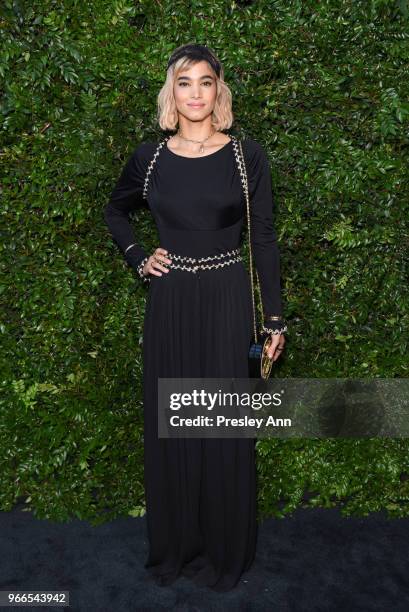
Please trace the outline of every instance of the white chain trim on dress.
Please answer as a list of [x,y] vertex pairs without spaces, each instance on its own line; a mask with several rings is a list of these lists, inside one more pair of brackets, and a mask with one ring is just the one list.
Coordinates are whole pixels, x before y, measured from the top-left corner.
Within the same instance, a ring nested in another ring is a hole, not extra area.
[[146,174],[144,182],[143,197],[145,200],[147,197],[147,193],[150,173],[151,173],[155,162],[160,153],[160,150],[164,145],[170,137],[171,136],[168,136],[160,142],[156,150],[154,155],[149,164]]
[[282,327],[278,329],[273,329],[266,327],[263,324],[262,329],[263,331],[275,335],[279,335],[284,334],[287,330],[287,325],[285,325]]
[[[166,257],[172,260],[170,264],[164,263],[161,264],[166,268],[177,269],[195,273],[199,270],[214,269],[221,268],[227,265],[242,261],[239,248],[233,250],[211,256],[196,258],[174,254],[169,252],[167,253]],[[137,270],[140,277],[144,280],[151,280],[151,274],[145,275],[143,273],[143,267],[150,257],[145,257],[138,266]],[[191,266],[186,266],[184,262],[194,264]],[[207,264],[206,261],[213,261],[213,263]]]
[[[166,267],[183,270],[195,273],[199,270],[212,269],[220,268],[237,262],[242,261],[239,248],[233,250],[205,257],[197,258],[168,253],[167,257],[172,260],[170,264],[162,264]],[[206,264],[207,261],[212,261],[215,263]],[[192,264],[194,266],[186,266],[185,263]],[[174,261],[181,262],[180,263],[173,263]],[[228,258],[223,261],[224,257]]]
[[137,268],[137,272],[142,279],[146,282],[150,281],[150,274],[147,275],[143,274],[143,268],[144,266],[147,262],[149,258],[149,256],[146,256],[140,263]]

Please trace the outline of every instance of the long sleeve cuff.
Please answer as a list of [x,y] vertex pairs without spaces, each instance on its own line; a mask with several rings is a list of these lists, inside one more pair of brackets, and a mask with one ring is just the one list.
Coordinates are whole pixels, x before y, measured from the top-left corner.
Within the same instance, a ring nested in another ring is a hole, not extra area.
[[275,315],[274,318],[264,317],[262,328],[264,332],[276,334],[284,334],[287,330],[287,325],[283,318],[278,318],[277,319]]

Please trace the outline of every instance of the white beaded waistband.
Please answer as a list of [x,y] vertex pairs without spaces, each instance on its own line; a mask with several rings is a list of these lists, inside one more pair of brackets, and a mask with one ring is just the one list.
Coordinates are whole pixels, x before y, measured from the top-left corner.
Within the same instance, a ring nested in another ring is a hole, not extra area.
[[[242,259],[239,248],[233,250],[211,256],[197,258],[179,255],[174,253],[168,252],[167,257],[172,260],[170,264],[163,263],[164,267],[178,269],[195,273],[199,270],[220,268],[243,260]],[[185,265],[187,264],[193,264],[191,265]]]

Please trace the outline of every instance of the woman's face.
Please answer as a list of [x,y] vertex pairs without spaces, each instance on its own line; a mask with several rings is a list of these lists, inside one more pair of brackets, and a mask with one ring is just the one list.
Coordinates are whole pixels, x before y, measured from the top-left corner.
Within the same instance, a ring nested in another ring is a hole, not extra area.
[[174,87],[174,94],[176,106],[179,113],[191,121],[201,121],[213,112],[217,94],[216,80],[217,78],[213,70],[207,62],[204,60],[195,64],[188,69],[181,70],[175,78]]

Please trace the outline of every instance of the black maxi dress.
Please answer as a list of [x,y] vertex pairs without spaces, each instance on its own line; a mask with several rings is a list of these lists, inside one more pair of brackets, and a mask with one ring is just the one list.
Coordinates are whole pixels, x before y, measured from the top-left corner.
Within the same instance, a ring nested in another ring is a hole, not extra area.
[[[191,578],[197,585],[209,587],[217,591],[226,591],[234,587],[254,560],[257,540],[255,439],[157,438],[157,378],[162,377],[248,377],[248,351],[253,325],[250,275],[244,262],[239,261],[220,268],[193,272],[172,268],[161,276],[149,275],[143,335],[144,464],[147,530],[149,551],[145,567],[160,585],[169,585],[180,575]],[[159,245],[172,253],[194,257],[203,257],[233,250],[240,246],[246,224],[246,200],[231,140],[214,153],[194,158],[182,156],[170,150],[165,142],[150,171],[147,200],[142,198],[145,176],[159,143],[147,142],[139,145],[128,160],[105,208],[104,217],[113,237],[124,253],[129,245],[134,244],[123,256],[134,271],[148,254],[140,244],[129,221],[129,213],[142,206],[149,206],[158,231]],[[265,316],[281,314],[279,252],[273,224],[273,202],[269,162],[264,148],[250,137],[242,141],[249,186],[253,256],[259,279]]]

